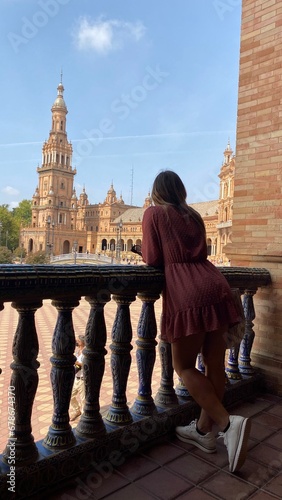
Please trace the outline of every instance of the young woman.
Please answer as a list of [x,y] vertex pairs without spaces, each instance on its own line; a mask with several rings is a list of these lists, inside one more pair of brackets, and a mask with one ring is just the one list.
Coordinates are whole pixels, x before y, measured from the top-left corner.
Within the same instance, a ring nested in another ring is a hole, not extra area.
[[[142,253],[143,260],[149,265],[164,268],[165,286],[163,290],[163,305],[161,325],[161,339],[171,343],[173,364],[174,369],[185,385],[190,394],[201,408],[200,418],[189,425],[176,428],[177,437],[186,442],[191,443],[208,453],[216,452],[216,441],[213,432],[213,424],[217,425],[222,434],[228,452],[230,472],[235,472],[242,466],[246,458],[248,437],[251,423],[249,419],[238,416],[230,416],[221,402],[224,394],[225,382],[224,360],[226,347],[226,333],[228,328],[239,323],[243,320],[234,300],[229,284],[222,274],[207,258],[206,233],[204,223],[199,213],[187,205],[186,200],[187,195],[185,187],[179,176],[171,171],[163,171],[155,179],[151,194],[154,205],[148,208],[144,213],[142,225],[143,234]],[[205,376],[196,367],[197,355],[201,352],[205,368]]]

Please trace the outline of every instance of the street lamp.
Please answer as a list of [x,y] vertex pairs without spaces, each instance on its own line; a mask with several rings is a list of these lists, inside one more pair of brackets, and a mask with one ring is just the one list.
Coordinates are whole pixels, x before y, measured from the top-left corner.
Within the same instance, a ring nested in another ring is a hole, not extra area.
[[3,226],[1,221],[0,223],[0,247],[1,245],[1,236],[2,226]]
[[77,251],[77,247],[78,245],[77,241],[74,241],[73,245],[74,259],[74,264],[76,264]]
[[20,263],[22,264],[23,259],[23,255],[24,243],[21,243],[21,248]]
[[117,223],[117,239],[116,254],[116,258],[117,262],[120,262],[121,244],[121,233],[123,225],[122,220],[121,218],[119,223]]
[[[54,230],[55,224],[53,220],[51,224],[51,216],[49,215],[47,219],[47,230],[46,249],[46,253],[48,253],[49,260],[51,258],[53,245],[54,245]],[[52,231],[52,243],[50,240],[50,228]]]

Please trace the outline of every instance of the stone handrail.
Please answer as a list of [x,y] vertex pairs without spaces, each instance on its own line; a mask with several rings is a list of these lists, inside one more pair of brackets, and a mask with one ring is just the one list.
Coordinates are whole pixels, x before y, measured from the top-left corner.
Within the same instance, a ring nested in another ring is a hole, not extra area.
[[56,255],[51,255],[50,258],[50,263],[62,262],[67,261],[70,263],[74,263],[75,260],[79,262],[80,261],[86,262],[91,261],[102,264],[109,264],[114,263],[115,259],[114,257],[110,257],[106,255],[102,254],[84,253],[75,252],[71,252],[71,253]]
[[[112,452],[127,454],[134,452],[130,436],[144,425],[154,425],[154,432],[144,437],[153,439],[166,433],[187,414],[189,397],[181,383],[174,389],[170,345],[160,340],[159,348],[162,371],[159,390],[156,397],[152,398],[151,384],[156,354],[156,340],[157,328],[153,303],[159,298],[164,280],[163,272],[146,266],[36,265],[0,265],[0,312],[8,302],[18,311],[18,323],[13,342],[13,357],[10,387],[13,392],[9,396],[13,402],[13,423],[1,422],[1,426],[8,426],[10,431],[7,445],[1,456],[0,497],[7,498],[7,478],[11,477],[11,467],[15,467],[17,498],[27,498],[27,480],[29,493],[35,494],[47,485],[57,484],[63,477],[72,477],[99,459],[108,459]],[[50,299],[57,310],[57,321],[52,338],[51,377],[54,405],[52,420],[46,437],[35,444],[32,434],[31,415],[38,384],[38,357],[39,348],[35,322],[35,311],[42,306],[43,299]],[[269,273],[266,269],[221,267],[220,270],[233,288],[238,288],[243,296],[243,304],[246,321],[246,333],[239,349],[230,350],[226,373],[232,382],[252,377],[255,372],[249,360],[254,336],[253,327],[254,312],[253,297],[258,287],[267,286],[271,281]],[[84,363],[85,395],[84,411],[75,430],[69,425],[69,406],[75,373],[74,364],[75,337],[72,320],[72,312],[82,296],[90,303],[90,311],[85,333]],[[112,402],[104,418],[100,415],[99,395],[104,373],[107,335],[104,314],[104,305],[112,299],[117,305],[115,320],[112,328],[111,363],[113,386]],[[132,330],[130,316],[130,305],[138,295],[142,302],[142,307],[137,330],[137,362],[139,381],[139,388],[132,409],[127,406],[126,387],[130,375]]]

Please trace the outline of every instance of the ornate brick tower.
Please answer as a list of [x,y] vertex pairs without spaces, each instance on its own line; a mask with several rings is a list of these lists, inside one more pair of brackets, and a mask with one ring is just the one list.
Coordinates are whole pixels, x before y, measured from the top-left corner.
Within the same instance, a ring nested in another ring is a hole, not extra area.
[[223,254],[223,246],[231,242],[233,207],[234,185],[235,161],[235,157],[228,141],[227,147],[224,152],[224,160],[219,174],[220,182],[220,196],[218,204],[218,223],[217,227],[218,231],[218,246],[217,253],[221,255]]
[[76,247],[83,251],[85,235],[81,230],[77,232],[77,222],[78,202],[73,184],[76,171],[72,166],[72,144],[67,140],[66,125],[66,116],[68,112],[63,96],[64,88],[61,80],[57,88],[57,96],[51,109],[52,113],[52,124],[48,140],[43,144],[42,153],[42,165],[36,169],[40,178],[32,200],[32,227],[22,230],[22,241],[28,252],[41,250],[45,250],[50,254],[55,253],[70,253],[76,241]]

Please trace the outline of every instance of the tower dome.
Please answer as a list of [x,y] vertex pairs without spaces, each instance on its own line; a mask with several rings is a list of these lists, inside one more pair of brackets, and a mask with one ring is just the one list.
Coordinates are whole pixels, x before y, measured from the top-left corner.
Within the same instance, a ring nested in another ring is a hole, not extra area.
[[52,107],[52,112],[54,109],[55,108],[62,108],[67,111],[67,107],[64,100],[63,96],[64,88],[62,82],[60,82],[57,88],[57,96]]

